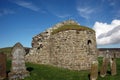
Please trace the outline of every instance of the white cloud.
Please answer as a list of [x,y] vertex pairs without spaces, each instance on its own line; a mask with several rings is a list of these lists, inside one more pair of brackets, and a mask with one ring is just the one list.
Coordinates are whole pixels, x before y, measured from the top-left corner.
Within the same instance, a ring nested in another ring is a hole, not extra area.
[[0,16],[11,14],[14,14],[15,12],[9,9],[1,9],[0,12]]
[[60,14],[62,15],[58,14],[54,14],[58,17],[61,18],[65,18],[71,16],[68,14]]
[[90,16],[93,12],[94,13],[95,10],[93,8],[87,7],[78,7],[77,10],[81,17],[82,15],[82,17],[87,19],[90,18]]
[[114,20],[110,23],[112,24],[110,24],[98,22],[95,23],[93,27],[93,28],[96,32],[97,44],[100,45],[113,44],[115,44],[120,43],[120,36],[119,38],[120,34],[120,20]]
[[39,11],[39,7],[38,7],[31,2],[27,2],[23,0],[17,0],[13,3],[15,3],[20,6],[27,8],[34,11]]

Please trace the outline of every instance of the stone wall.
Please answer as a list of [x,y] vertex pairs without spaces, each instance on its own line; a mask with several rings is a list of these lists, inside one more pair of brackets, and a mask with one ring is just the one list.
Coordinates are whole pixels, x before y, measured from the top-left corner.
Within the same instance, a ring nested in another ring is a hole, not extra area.
[[120,48],[99,48],[98,51],[98,57],[103,57],[107,54],[109,54],[111,57],[115,55],[117,57],[115,58],[120,58]]
[[93,61],[97,58],[95,58],[96,54],[96,48],[95,37],[94,33],[92,33],[88,31],[84,31],[68,30],[70,31],[66,31],[60,32],[52,36],[51,37],[51,53],[50,58],[51,56],[51,63],[54,65],[59,66],[70,69],[79,70],[85,70],[90,68],[91,61]]
[[[49,63],[50,59],[49,61],[50,56],[49,58],[50,53],[49,55],[50,51],[50,47],[49,40],[47,37],[41,37],[42,36],[46,36],[44,35],[39,35],[35,36],[38,38],[36,38],[36,40],[35,42],[33,38],[34,45],[32,42],[32,46],[33,46],[31,50],[30,48],[30,51],[28,55],[26,55],[26,60],[30,62],[38,63],[43,64],[49,64],[50,62]],[[39,36],[39,37],[37,37],[37,36]]]
[[33,38],[32,45],[32,49],[31,49],[29,54],[27,55],[26,56],[26,61],[31,62],[37,63],[40,64],[49,64],[55,66],[62,67],[73,70],[85,70],[90,69],[92,60],[93,61],[95,61],[97,60],[96,47],[96,43],[95,32],[87,29],[85,30],[69,30],[61,31],[53,35],[49,33],[51,33],[53,29],[56,29],[62,25],[69,25],[73,24],[75,25],[79,25],[79,24],[73,21],[65,21],[67,22],[63,22],[56,25],[54,27],[49,29],[44,32],[37,35]]

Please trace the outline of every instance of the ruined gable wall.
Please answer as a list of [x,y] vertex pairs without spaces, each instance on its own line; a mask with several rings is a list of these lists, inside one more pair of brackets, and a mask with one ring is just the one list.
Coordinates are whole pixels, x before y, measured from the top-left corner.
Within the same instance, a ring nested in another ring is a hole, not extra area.
[[42,33],[37,35],[33,38],[32,45],[32,49],[31,49],[29,54],[26,57],[26,61],[31,62],[37,63],[40,64],[49,64],[55,66],[67,68],[73,70],[83,70],[90,69],[91,63],[92,61],[97,60],[96,47],[96,43],[95,32],[90,30],[85,30],[81,31],[77,30],[72,30],[62,31],[55,34],[54,35],[50,34],[52,30],[57,28],[61,26],[61,25],[68,24],[75,24],[79,25],[75,22],[68,21],[66,22],[60,23]]
[[37,35],[32,38],[32,45],[31,43],[32,47],[30,50],[29,54],[26,55],[26,61],[31,62],[43,64],[50,64],[50,56],[51,50],[50,52],[51,49],[49,48],[53,46],[51,45],[50,44],[50,39],[51,33],[53,30],[58,28],[66,24],[69,24],[80,25],[74,21],[70,20],[66,21],[65,21],[61,23],[59,23],[48,29],[44,32]]
[[31,62],[32,62],[40,64],[50,64],[49,60],[50,62],[49,58],[50,60],[49,54],[50,56],[50,48],[49,39],[50,35],[49,37],[48,33],[44,32],[40,34],[35,36],[33,39],[32,44],[32,48],[30,50],[29,54],[26,55],[26,61]]

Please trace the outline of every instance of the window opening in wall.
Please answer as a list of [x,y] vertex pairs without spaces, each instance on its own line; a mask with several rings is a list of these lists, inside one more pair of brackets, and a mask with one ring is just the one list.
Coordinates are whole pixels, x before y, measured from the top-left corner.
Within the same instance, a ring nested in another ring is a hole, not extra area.
[[88,44],[92,44],[91,40],[88,40],[87,44],[90,45]]
[[90,40],[87,41],[88,49],[88,55],[91,55],[91,53],[92,55],[91,48],[92,41]]

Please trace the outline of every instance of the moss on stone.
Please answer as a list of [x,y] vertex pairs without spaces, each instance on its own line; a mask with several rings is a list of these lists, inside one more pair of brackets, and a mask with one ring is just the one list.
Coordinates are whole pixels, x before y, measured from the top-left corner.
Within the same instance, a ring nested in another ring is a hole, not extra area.
[[94,32],[94,30],[90,28],[84,26],[78,25],[64,25],[58,28],[53,30],[51,34],[52,34],[52,35],[62,31],[71,30],[76,30],[81,31],[88,30]]

